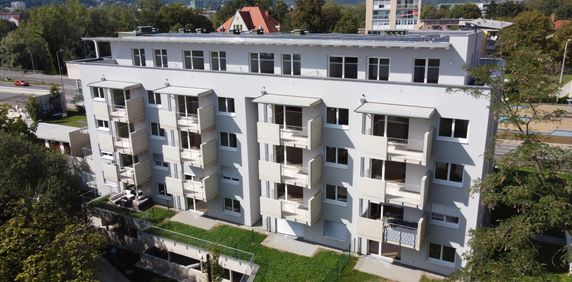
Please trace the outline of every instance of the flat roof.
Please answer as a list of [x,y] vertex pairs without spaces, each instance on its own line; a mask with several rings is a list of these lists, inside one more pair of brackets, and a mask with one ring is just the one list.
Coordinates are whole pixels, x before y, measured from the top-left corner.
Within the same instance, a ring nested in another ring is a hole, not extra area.
[[38,139],[50,140],[54,141],[65,142],[70,143],[70,138],[69,134],[74,131],[80,130],[80,128],[74,127],[48,123],[40,122],[37,126],[35,133]]
[[253,102],[258,103],[267,104],[282,105],[300,107],[312,107],[319,104],[322,100],[319,98],[294,96],[273,94],[265,94],[258,97],[253,100]]
[[119,89],[123,90],[132,88],[141,87],[141,83],[135,82],[114,81],[106,80],[101,80],[103,81],[94,82],[87,85],[91,87],[106,88],[115,89]]
[[174,86],[167,86],[165,87],[159,88],[154,90],[154,92],[162,94],[167,94],[182,95],[199,97],[213,93],[213,89],[203,88],[186,87]]
[[385,115],[417,118],[430,119],[435,112],[435,108],[414,106],[380,103],[370,103],[366,102],[354,111],[360,113],[365,113]]
[[443,48],[447,49],[451,47],[450,37],[466,37],[476,32],[474,31],[423,31],[409,31],[406,35],[384,34],[375,35],[371,34],[341,34],[331,33],[325,34],[315,33],[317,34],[309,33],[304,35],[300,35],[292,33],[269,33],[265,34],[245,33],[240,34],[224,33],[162,33],[114,37],[87,37],[83,40],[93,40],[103,42],[137,42],[160,43],[180,43],[213,44],[256,45],[279,45],[302,46],[327,46],[350,47],[401,47],[424,48]]

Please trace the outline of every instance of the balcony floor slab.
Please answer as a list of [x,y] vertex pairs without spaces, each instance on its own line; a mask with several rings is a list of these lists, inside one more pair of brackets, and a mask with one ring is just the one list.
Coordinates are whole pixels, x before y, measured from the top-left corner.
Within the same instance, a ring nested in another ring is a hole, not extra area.
[[272,248],[291,253],[302,256],[313,257],[318,250],[320,246],[314,244],[297,240],[282,234],[270,233],[265,239],[262,243],[262,245]]
[[416,282],[421,280],[424,275],[432,279],[437,279],[441,280],[445,277],[420,270],[413,269],[392,263],[373,256],[361,256],[355,266],[356,270],[379,276],[393,281],[406,282]]
[[216,220],[212,219],[202,216],[200,213],[193,211],[182,211],[184,212],[179,212],[169,220],[172,221],[178,222],[206,230],[210,230],[220,223]]

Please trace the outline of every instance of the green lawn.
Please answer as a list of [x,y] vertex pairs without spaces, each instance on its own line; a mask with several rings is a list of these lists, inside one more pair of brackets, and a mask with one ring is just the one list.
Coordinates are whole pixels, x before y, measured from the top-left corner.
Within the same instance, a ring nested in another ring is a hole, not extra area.
[[74,110],[68,110],[67,112],[68,116],[66,118],[56,119],[45,120],[45,122],[49,123],[62,125],[76,127],[81,127],[83,122],[84,124],[87,120],[86,117],[84,113],[79,113],[78,111]]
[[156,224],[175,215],[177,213],[173,210],[169,210],[165,208],[159,207],[152,207],[144,211],[140,211],[138,212],[131,210],[109,203],[109,196],[108,196],[98,198],[91,202],[93,206],[97,207],[114,212],[120,214],[130,216],[137,218],[143,219]]
[[[208,231],[177,222],[165,221],[158,224],[157,227],[203,239],[228,246],[254,254],[254,262],[260,266],[256,277],[257,281],[323,281],[328,272],[334,268],[343,255],[335,252],[322,250],[312,258],[300,256],[266,247],[260,244],[266,236],[262,234],[226,225],[216,227]],[[340,277],[341,281],[380,281],[381,279],[376,276],[356,271],[352,268],[357,259],[351,257],[349,263],[343,270]],[[151,228],[146,232],[194,245],[202,244],[194,239],[177,235],[164,230]],[[221,249],[222,254],[226,252]]]

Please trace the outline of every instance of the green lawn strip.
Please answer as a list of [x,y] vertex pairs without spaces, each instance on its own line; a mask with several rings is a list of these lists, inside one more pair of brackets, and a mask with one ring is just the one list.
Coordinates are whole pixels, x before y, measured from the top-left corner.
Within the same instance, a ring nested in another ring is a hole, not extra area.
[[86,115],[78,112],[74,110],[68,110],[67,112],[68,116],[64,118],[56,119],[52,119],[46,120],[43,122],[68,126],[77,127],[81,127],[83,122],[87,122]]
[[[293,254],[266,247],[260,244],[266,236],[262,234],[226,225],[222,225],[214,228],[208,231],[184,224],[170,221],[165,221],[156,226],[160,228],[184,234],[249,252],[254,254],[254,262],[260,266],[260,268],[256,276],[258,281],[321,281],[331,269],[336,267],[336,264],[342,255],[332,251],[320,251],[313,257],[306,257]],[[147,232],[160,236],[191,244],[197,244],[197,241],[191,238],[179,236],[170,232],[158,229],[150,228]],[[360,275],[370,280],[377,277],[371,276],[357,272],[353,273],[349,269],[345,273]]]
[[158,223],[166,219],[173,217],[176,213],[175,211],[166,209],[164,208],[156,207],[152,207],[142,212],[135,212],[131,214],[134,217],[142,219],[149,221],[153,223]]
[[367,273],[359,271],[354,268],[359,258],[355,257],[351,257],[349,261],[343,269],[342,272],[336,281],[350,282],[359,281],[386,281],[383,278]]

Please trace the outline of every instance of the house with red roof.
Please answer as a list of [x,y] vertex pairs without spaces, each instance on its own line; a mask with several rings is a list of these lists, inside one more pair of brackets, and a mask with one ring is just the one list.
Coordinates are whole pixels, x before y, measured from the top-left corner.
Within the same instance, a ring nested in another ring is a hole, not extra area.
[[235,14],[224,22],[222,25],[217,28],[217,32],[229,32],[237,30],[241,32],[245,32],[253,30],[262,30],[267,33],[279,32],[281,24],[275,19],[269,15],[268,11],[263,11],[258,7],[248,6],[237,10]]

